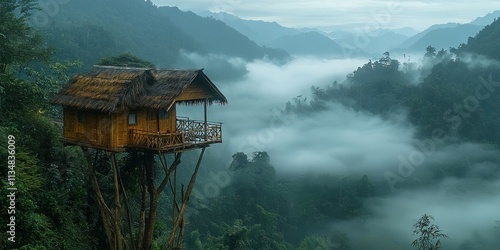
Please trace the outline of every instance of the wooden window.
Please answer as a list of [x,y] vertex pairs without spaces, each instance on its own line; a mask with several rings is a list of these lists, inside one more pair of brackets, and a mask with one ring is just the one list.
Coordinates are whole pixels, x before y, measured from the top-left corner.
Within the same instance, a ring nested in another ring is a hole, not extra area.
[[85,115],[83,111],[78,111],[77,113],[77,117],[78,123],[84,123],[85,121]]
[[160,109],[159,112],[159,119],[168,119],[168,111],[165,109]]
[[136,125],[137,123],[137,113],[129,113],[128,116],[128,125]]

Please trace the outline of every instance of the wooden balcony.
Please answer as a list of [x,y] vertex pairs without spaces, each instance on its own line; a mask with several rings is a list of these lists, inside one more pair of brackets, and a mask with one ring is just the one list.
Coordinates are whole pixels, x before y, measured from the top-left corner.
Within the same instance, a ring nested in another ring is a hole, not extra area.
[[191,120],[186,117],[177,117],[175,133],[157,132],[144,131],[133,129],[129,130],[128,148],[167,151],[179,151],[208,146],[210,144],[222,142],[222,123],[198,121],[199,120]]

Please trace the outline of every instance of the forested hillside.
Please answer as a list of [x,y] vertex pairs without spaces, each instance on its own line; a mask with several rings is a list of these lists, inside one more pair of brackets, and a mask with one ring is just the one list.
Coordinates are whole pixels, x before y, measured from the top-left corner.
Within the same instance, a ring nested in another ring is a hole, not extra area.
[[[494,92],[493,86],[497,86],[495,79],[500,79],[499,66],[495,63],[476,61],[471,62],[463,60],[457,55],[443,50],[436,53],[435,47],[428,47],[423,66],[417,70],[401,70],[399,61],[391,58],[388,53],[377,61],[368,63],[359,68],[347,77],[347,82],[343,84],[335,83],[326,88],[313,88],[314,99],[307,105],[302,102],[295,106],[290,103],[288,110],[296,110],[300,112],[307,112],[324,109],[328,102],[339,102],[358,110],[368,111],[375,114],[388,115],[398,109],[403,108],[408,109],[410,121],[418,127],[422,137],[430,137],[434,129],[440,128],[463,139],[480,142],[500,143],[500,138],[497,132],[500,128],[497,118],[499,114],[495,108],[500,104],[498,98],[486,98],[478,104],[480,98],[474,95],[480,91],[489,91]],[[462,111],[459,107],[471,105],[470,111]],[[402,64],[402,69],[415,67],[411,64]],[[484,90],[480,88],[484,84]]]
[[[4,233],[0,240],[1,249],[87,249],[97,243],[93,229],[98,223],[97,214],[91,209],[92,199],[87,193],[87,184],[84,170],[79,163],[81,159],[75,149],[62,147],[60,128],[49,118],[60,112],[48,104],[49,97],[67,80],[66,74],[68,65],[57,63],[49,59],[51,51],[44,47],[40,35],[27,25],[30,7],[29,1],[0,1],[0,66],[0,147],[6,150],[9,144],[13,151],[0,150],[1,194],[3,198],[14,193],[15,201],[4,199],[0,200],[0,218],[5,219],[15,217],[14,222],[8,222],[4,220],[4,224],[11,224],[9,230],[15,229],[13,234]],[[44,63],[44,69],[39,71],[26,70],[31,77],[20,78],[16,73],[26,64],[35,61]],[[15,187],[15,191],[6,189]],[[7,175],[11,176],[7,182]]]
[[[203,166],[202,176],[190,201],[183,244],[186,249],[288,249],[299,250],[322,249],[409,249],[413,240],[433,222],[429,222],[418,230],[418,219],[423,213],[442,212],[442,208],[432,206],[441,199],[452,197],[463,203],[449,202],[446,213],[452,214],[443,228],[450,238],[442,237],[442,249],[477,249],[496,250],[500,242],[500,225],[497,210],[489,211],[480,203],[473,218],[466,218],[461,212],[470,209],[474,201],[491,201],[497,198],[500,175],[500,109],[499,89],[500,85],[500,21],[496,20],[459,48],[444,51],[428,46],[420,64],[399,61],[386,52],[377,60],[368,60],[341,81],[331,80],[328,86],[313,86],[307,98],[299,96],[281,105],[280,117],[291,122],[282,131],[297,126],[302,134],[289,137],[311,138],[316,127],[350,126],[334,109],[340,107],[354,116],[373,117],[377,124],[390,125],[387,133],[398,133],[397,126],[391,123],[398,114],[404,114],[398,124],[414,131],[407,143],[416,146],[410,150],[411,157],[419,146],[424,159],[420,164],[406,165],[395,160],[392,165],[364,155],[357,155],[362,149],[349,150],[348,145],[332,146],[318,153],[332,156],[339,149],[344,158],[328,162],[328,170],[316,170],[316,158],[292,150],[298,145],[285,142],[283,151],[293,151],[292,163],[303,156],[306,162],[299,173],[278,174],[277,169],[288,169],[292,166],[278,166],[273,161],[287,156],[258,150],[249,154],[230,147],[231,153],[215,146]],[[97,200],[90,187],[87,163],[80,148],[62,145],[61,108],[48,102],[74,72],[85,71],[75,61],[83,62],[84,68],[97,63],[106,65],[171,67],[176,64],[184,51],[208,55],[214,53],[251,60],[268,56],[280,59],[288,57],[284,52],[260,47],[221,22],[168,7],[158,8],[146,0],[69,1],[47,24],[39,27],[31,21],[32,1],[0,0],[0,139],[1,207],[0,218],[9,218],[12,202],[6,198],[12,191],[7,188],[15,186],[15,243],[5,236],[0,238],[1,249],[105,249],[109,246],[97,206]],[[141,189],[141,154],[125,153],[119,155],[117,164],[122,170],[124,187],[128,192],[131,210],[137,214],[142,210],[140,201],[146,189]],[[161,193],[152,249],[165,249],[171,224],[172,200],[166,193]],[[95,153],[92,158],[106,201],[113,201],[113,175],[109,155]],[[133,242],[134,233],[140,230],[136,224],[128,225],[122,221],[124,241]],[[234,119],[253,124],[250,108],[238,111]],[[399,225],[404,212],[412,213],[409,223],[395,229],[392,225]],[[378,131],[369,128],[377,147],[384,142]],[[270,74],[266,72],[260,79],[267,85],[275,87]],[[358,136],[355,131],[344,135],[350,146]],[[195,163],[196,159],[187,153],[181,167]],[[219,184],[214,195],[205,195],[215,181]],[[343,163],[356,172],[336,172]],[[189,170],[177,176],[179,183],[189,178]],[[319,117],[330,117],[333,124],[321,124]],[[9,171],[15,171],[15,182],[8,182]],[[15,153],[6,150],[11,144],[15,141]],[[6,159],[15,154],[15,167]],[[357,168],[364,161],[369,162],[369,168]],[[422,193],[434,198],[429,201],[420,197]],[[228,105],[247,100],[234,98]],[[334,131],[327,130],[320,136],[325,138]],[[322,138],[314,143],[334,143]],[[400,145],[393,137],[388,144]],[[251,91],[260,93],[253,84]],[[250,103],[267,101],[259,98]],[[379,155],[390,154],[390,148]],[[272,123],[260,131],[277,125]]]
[[[160,7],[159,11],[164,14],[175,23],[175,25],[193,37],[200,45],[202,49],[200,52],[219,54],[240,57],[249,60],[260,58],[265,56],[278,59],[288,57],[287,52],[277,49],[273,49],[259,46],[253,41],[222,22],[209,17],[203,18],[191,12],[183,12],[174,7]],[[200,51],[199,47],[194,51]]]
[[492,24],[488,25],[482,30],[474,37],[470,37],[467,43],[461,47],[463,51],[476,53],[482,55],[486,56],[493,59],[500,60],[500,20],[496,19]]
[[96,0],[88,1],[70,1],[65,4],[58,5],[58,11],[50,17],[48,23],[35,23],[43,27],[43,33],[49,46],[58,48],[55,57],[61,60],[79,60],[88,68],[96,61],[103,57],[125,52],[130,52],[154,63],[159,67],[177,67],[187,60],[181,53],[198,53],[202,55],[217,54],[229,57],[238,57],[248,60],[267,57],[271,59],[283,60],[289,56],[285,51],[261,47],[222,22],[211,18],[204,18],[189,12],[183,12],[176,8],[166,7],[156,7],[149,1],[127,0],[123,1],[111,0],[100,1]]
[[408,47],[408,51],[420,51],[424,50],[427,46],[431,45],[439,49],[448,49],[451,47],[456,47],[462,43],[464,43],[467,41],[467,37],[474,36],[484,27],[470,24],[463,24],[453,27],[445,27],[428,31],[424,36],[420,38]]
[[301,32],[295,29],[291,28],[284,27],[279,24],[275,22],[268,22],[257,20],[243,20],[236,16],[223,12],[216,13],[210,12],[203,12],[198,14],[203,16],[212,17],[221,21],[232,27],[256,42],[259,44],[264,45],[268,44],[278,38],[284,36],[291,35],[295,35]]
[[[475,192],[466,184],[469,180],[485,187],[495,182],[500,176],[500,160],[499,155],[469,152],[444,161],[434,159],[435,155],[444,154],[437,150],[464,147],[473,143],[483,143],[494,149],[500,145],[500,114],[496,108],[500,105],[496,90],[500,85],[500,65],[492,61],[471,60],[469,55],[463,57],[455,48],[452,52],[428,46],[421,64],[399,62],[386,53],[378,60],[368,62],[357,69],[342,82],[336,82],[326,87],[312,87],[312,100],[300,96],[287,103],[284,112],[290,116],[311,119],[317,115],[336,115],[331,106],[339,104],[360,114],[367,113],[383,117],[389,122],[397,112],[403,111],[409,119],[408,126],[416,127],[416,143],[426,143],[421,150],[429,156],[429,162],[418,163],[419,170],[408,179],[385,172],[385,179],[372,178],[367,175],[354,175],[342,176],[328,173],[318,174],[311,172],[296,178],[276,178],[269,163],[272,157],[260,151],[251,158],[242,153],[234,154],[230,168],[232,179],[230,184],[223,188],[218,196],[196,205],[198,210],[191,218],[193,224],[186,245],[194,249],[293,249],[293,245],[303,249],[405,249],[405,244],[384,233],[366,232],[359,235],[359,231],[369,227],[367,222],[374,212],[368,204],[372,202],[382,202],[383,197],[391,196],[391,186],[410,192],[419,189],[439,189],[439,185],[455,178],[464,181],[456,186],[450,185],[451,192]],[[497,225],[494,229],[479,234],[486,238],[471,240],[464,238],[451,240],[458,249],[495,249],[499,233]],[[359,226],[349,234],[334,222],[356,220]],[[475,39],[487,37],[496,39],[495,28],[488,26]],[[488,47],[489,40],[482,38],[483,46]],[[487,168],[479,167],[483,164],[488,164]],[[489,223],[495,224],[492,217]]]

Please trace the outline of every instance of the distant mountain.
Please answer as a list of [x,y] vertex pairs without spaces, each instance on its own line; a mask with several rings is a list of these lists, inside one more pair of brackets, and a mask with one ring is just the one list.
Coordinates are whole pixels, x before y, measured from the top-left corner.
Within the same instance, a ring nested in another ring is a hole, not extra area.
[[287,55],[283,51],[275,50],[259,46],[253,41],[233,28],[221,21],[212,18],[202,17],[190,11],[186,12],[180,10],[176,7],[159,7],[159,12],[163,13],[178,27],[185,32],[192,35],[198,44],[202,45],[204,50],[210,53],[222,54],[241,57],[249,60],[266,56],[275,57],[282,57]]
[[399,45],[395,46],[395,50],[406,51],[416,51],[423,52],[427,46],[431,45],[437,49],[441,49],[442,48],[447,49],[451,47],[456,47],[463,43],[467,42],[468,37],[474,36],[483,28],[487,25],[493,22],[494,19],[500,17],[500,11],[497,10],[482,17],[479,17],[467,24],[451,23],[434,25],[423,31],[409,38]]
[[380,29],[375,31],[368,35],[366,34],[361,34],[361,35],[349,32],[341,33],[343,32],[331,32],[329,36],[336,36],[340,38],[334,40],[341,45],[346,44],[352,47],[356,47],[366,52],[380,55],[398,45],[407,39],[409,37],[390,30]]
[[400,34],[405,36],[410,37],[419,33],[419,31],[414,29],[410,27],[405,27],[401,28],[393,29],[391,31],[395,32],[396,34]]
[[214,13],[206,11],[198,14],[222,21],[231,27],[237,30],[259,44],[279,49],[283,49],[291,54],[300,55],[333,56],[332,55],[338,56],[342,54],[342,48],[334,41],[315,29],[295,29],[285,27],[275,22],[267,22],[259,20],[245,20],[233,15],[224,12]]
[[[332,25],[318,28],[309,28],[295,29],[285,27],[275,22],[244,20],[238,17],[224,12],[218,13],[205,12],[201,14],[224,22],[260,45],[284,49],[292,54],[329,55],[342,53],[340,47],[355,49],[358,55],[367,53],[374,54],[380,54],[386,51],[409,52],[423,52],[429,44],[437,49],[455,47],[466,42],[468,37],[473,36],[487,24],[491,23],[494,19],[500,16],[500,11],[496,11],[483,17],[477,18],[469,24],[450,23],[444,24],[436,24],[421,32],[409,27],[394,29],[379,29],[361,37],[353,32],[358,27],[363,27],[362,24]],[[332,30],[326,33],[322,30]]]
[[301,33],[299,30],[285,27],[275,22],[267,22],[259,20],[245,20],[233,15],[223,12],[214,13],[212,12],[206,11],[204,12],[200,12],[199,15],[213,18],[221,21],[243,34],[260,45],[269,45],[273,41],[278,38],[284,36],[295,35]]
[[459,26],[461,24],[455,23],[449,23],[445,24],[439,24],[433,25],[425,30],[409,38],[397,46],[394,47],[396,48],[403,49],[407,49],[410,47],[419,40],[423,38],[426,34],[434,30],[445,28],[451,28]]
[[[354,41],[357,35],[352,32],[355,25],[351,24],[347,25],[334,25],[322,27],[321,30],[317,28],[303,28],[297,29],[285,27],[275,22],[267,22],[259,20],[246,20],[224,12],[215,13],[207,11],[197,13],[202,16],[210,17],[223,22],[235,29],[260,45],[268,46],[278,48],[283,48],[291,53],[308,54],[309,51],[314,55],[321,55],[326,53],[321,49],[328,48],[329,54],[335,46],[329,41],[317,35],[319,34],[328,37],[338,44],[343,43],[357,51],[353,54],[360,55],[366,55],[366,52],[380,54],[401,43],[411,35],[418,33],[414,28],[406,27],[392,30],[386,29],[380,29],[377,36],[369,37],[370,40],[365,47],[361,48],[357,47]],[[303,44],[304,48],[293,45],[295,39],[300,40]],[[310,40],[304,37],[310,36],[313,34]],[[330,32],[326,32],[322,30],[333,30]],[[307,35],[300,35],[304,33]]]
[[43,27],[43,34],[46,38],[49,46],[56,48],[56,57],[62,60],[80,60],[88,67],[104,56],[108,56],[127,51],[135,54],[160,66],[168,66],[178,59],[180,50],[193,51],[204,50],[203,45],[198,43],[191,35],[182,30],[150,3],[139,0],[125,0],[121,1],[113,0],[88,0],[86,1],[70,1],[63,5],[59,5],[59,11],[50,19],[50,23]]
[[389,50],[395,46],[396,46],[407,39],[409,37],[404,35],[396,33],[397,32],[385,32],[383,33],[379,36],[371,38],[370,43],[369,42],[365,49],[368,52],[375,53],[373,52],[383,53]]
[[316,32],[320,34],[328,36],[329,35],[328,32],[326,32],[320,29],[316,28],[303,27],[301,28],[297,28],[298,31],[303,32]]
[[[266,57],[281,59],[290,57],[285,51],[266,48],[258,45],[234,29],[222,22],[214,19],[201,17],[191,12],[186,12],[170,7],[157,7],[149,1],[139,0],[87,0],[85,1],[70,1],[59,6],[59,12],[51,18],[49,23],[43,30],[50,46],[58,49],[56,56],[62,60],[67,59],[79,59],[88,65],[94,63],[102,57],[127,51],[154,63],[159,67],[178,67],[179,61],[183,61],[183,65],[193,65],[185,62],[188,58],[184,57],[184,52],[205,55],[219,54],[229,57],[239,57],[249,60]],[[229,64],[225,59],[219,62]]]
[[343,56],[343,52],[341,46],[331,39],[317,32],[306,32],[293,35],[283,36],[273,41],[270,45],[274,48],[279,48],[284,49],[291,54],[298,55],[308,55],[331,56]]
[[352,31],[344,30],[337,30],[333,31],[332,30],[329,34],[328,32],[328,37],[335,40],[336,39],[345,39],[353,36],[353,32]]
[[468,37],[473,37],[484,27],[470,24],[463,24],[455,27],[443,28],[432,30],[430,31],[406,49],[409,51],[413,51],[424,52],[426,48],[430,45],[434,47],[438,50],[443,49],[447,50],[451,47],[457,47],[461,44],[467,42]]
[[460,48],[460,51],[465,52],[471,52],[483,55],[493,59],[500,60],[500,19],[498,19],[492,23],[493,24],[488,25],[483,29],[474,37],[469,39],[467,44]]
[[481,17],[477,18],[470,23],[470,24],[484,26],[491,24],[495,19],[500,17],[500,10],[497,10],[493,12],[488,14],[483,17]]

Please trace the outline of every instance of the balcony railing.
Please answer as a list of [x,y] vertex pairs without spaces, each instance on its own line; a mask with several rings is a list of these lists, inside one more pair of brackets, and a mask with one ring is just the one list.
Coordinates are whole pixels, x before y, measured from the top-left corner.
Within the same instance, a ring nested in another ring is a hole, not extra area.
[[182,134],[178,133],[166,133],[150,132],[141,130],[131,129],[129,132],[129,146],[134,147],[140,148],[155,149],[162,149],[175,146],[180,146],[184,144],[184,139]]
[[177,133],[182,133],[185,137],[185,141],[191,143],[196,144],[201,143],[214,142],[213,143],[222,141],[222,123],[211,122],[207,122],[196,120],[191,120],[186,117],[177,117]]
[[151,149],[165,150],[179,148],[185,148],[191,146],[198,146],[204,144],[208,144],[222,142],[222,123],[206,122],[194,120],[184,117],[177,117],[176,127],[176,133],[170,133],[154,132],[132,129],[129,132],[129,141],[128,143],[129,147]]

